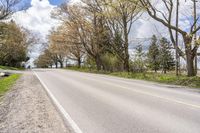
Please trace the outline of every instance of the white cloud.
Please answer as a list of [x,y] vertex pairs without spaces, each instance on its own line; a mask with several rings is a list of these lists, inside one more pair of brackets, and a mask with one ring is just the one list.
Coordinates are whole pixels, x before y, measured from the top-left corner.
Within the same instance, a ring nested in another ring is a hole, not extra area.
[[21,11],[14,14],[14,17],[13,17],[16,22],[17,23],[22,26],[34,32],[34,33],[38,33],[40,35],[41,39],[45,40],[46,35],[48,34],[52,27],[57,26],[59,22],[56,20],[51,18],[51,12],[54,10],[55,6],[51,5],[48,0],[32,0],[31,5],[31,7],[25,11]]
[[[133,28],[133,32],[134,32],[132,36],[135,37],[144,37],[144,38],[152,36],[153,34],[157,34],[158,35],[162,34],[162,36],[169,37],[169,34],[168,29],[159,22],[156,21],[149,17],[150,16],[146,13],[145,12],[140,20],[139,18],[139,23],[134,24]],[[179,27],[180,27],[186,31],[188,30],[191,25],[192,16],[191,16],[193,11],[192,9],[193,3],[189,0],[185,2],[185,0],[180,0],[180,8],[179,21]],[[163,12],[165,12],[166,9],[164,7],[162,3],[157,0],[154,0],[155,2],[156,7]],[[175,26],[175,20],[176,14],[174,9],[173,18],[172,20],[174,24]],[[198,10],[200,10],[200,8],[198,5]],[[176,0],[174,0],[174,3],[176,3]],[[160,15],[159,13],[158,15]],[[138,29],[139,27],[139,31]]]
[[70,4],[76,4],[81,3],[81,0],[70,0],[69,3]]
[[[51,5],[48,0],[32,0],[31,3],[31,7],[29,8],[25,11],[20,11],[14,14],[12,18],[13,19],[17,22],[16,23],[20,25],[29,30],[38,36],[42,43],[43,42],[47,42],[47,36],[52,28],[57,26],[58,24],[59,26],[59,21],[52,18],[51,17],[51,12],[57,7],[52,5]],[[41,43],[39,46],[39,44],[34,46],[36,47],[35,50],[33,50],[30,56],[33,58],[36,58],[40,53],[38,49],[38,47],[41,47]]]

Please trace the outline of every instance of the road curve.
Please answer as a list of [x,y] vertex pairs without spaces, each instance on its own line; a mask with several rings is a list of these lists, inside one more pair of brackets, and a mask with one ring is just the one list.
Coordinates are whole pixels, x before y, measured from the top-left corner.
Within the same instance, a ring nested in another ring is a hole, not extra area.
[[66,70],[36,69],[34,71],[63,108],[70,116],[83,133],[200,133],[200,93],[179,87],[167,86],[149,82],[134,80],[124,79],[110,76],[93,74],[84,73]]

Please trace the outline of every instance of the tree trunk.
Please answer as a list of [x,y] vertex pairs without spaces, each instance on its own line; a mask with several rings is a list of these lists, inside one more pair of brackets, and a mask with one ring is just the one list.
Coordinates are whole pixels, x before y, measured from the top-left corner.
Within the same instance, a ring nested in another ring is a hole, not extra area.
[[128,49],[124,50],[127,51],[125,53],[124,66],[124,70],[128,72],[129,72],[129,56]]
[[129,56],[128,47],[129,43],[128,40],[128,36],[127,25],[125,17],[124,19],[124,23],[123,21],[124,25],[124,40],[125,38],[124,42],[125,40],[124,45],[124,50],[125,54],[124,63],[124,70],[128,72],[129,72]]
[[81,58],[78,58],[77,60],[78,64],[78,68],[82,67],[81,66]]
[[101,60],[99,55],[97,55],[95,59],[96,65],[98,71],[101,70]]
[[189,53],[187,50],[186,54],[187,66],[187,74],[189,77],[196,76],[194,66],[194,59],[191,54],[189,50]]
[[55,63],[56,67],[57,69],[58,67],[58,62]]
[[192,49],[192,37],[191,37],[187,35],[182,38],[184,38],[185,48],[186,57],[187,69],[187,76],[192,77],[192,76],[196,76],[195,71],[195,67],[194,60],[195,54],[193,50]]
[[60,68],[63,68],[63,61],[61,60],[57,61],[60,63]]
[[164,71],[164,74],[168,73],[167,72],[165,68],[163,71]]

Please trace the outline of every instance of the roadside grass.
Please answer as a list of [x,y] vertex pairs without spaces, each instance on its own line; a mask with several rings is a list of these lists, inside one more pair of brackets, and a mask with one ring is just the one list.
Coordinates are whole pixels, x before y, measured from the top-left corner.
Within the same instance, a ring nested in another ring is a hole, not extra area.
[[24,70],[24,68],[18,68],[6,66],[1,66],[0,64],[0,69],[7,70]]
[[171,73],[166,74],[158,73],[149,72],[141,73],[135,73],[129,72],[131,73],[125,72],[110,72],[98,71],[93,69],[85,68],[70,67],[65,69],[78,71],[82,72],[86,72],[100,74],[104,74],[118,77],[131,79],[135,79],[149,81],[160,83],[175,85],[185,86],[193,88],[200,88],[200,77],[188,77],[185,75],[181,75],[177,77],[175,74]]
[[20,74],[13,74],[8,77],[2,78],[0,80],[0,97],[2,97],[10,88],[17,80],[18,79],[20,78]]

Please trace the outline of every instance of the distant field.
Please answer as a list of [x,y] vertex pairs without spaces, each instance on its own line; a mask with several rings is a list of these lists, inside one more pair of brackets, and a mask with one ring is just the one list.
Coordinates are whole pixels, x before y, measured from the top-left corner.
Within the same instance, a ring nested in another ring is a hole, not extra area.
[[6,66],[0,66],[0,69],[7,70],[24,70],[24,68],[18,68]]
[[16,81],[16,80],[20,78],[20,74],[14,74],[10,76],[5,78],[0,78],[0,97],[4,95]]

